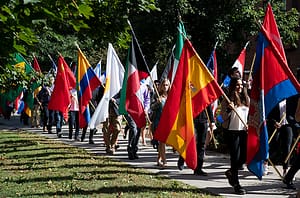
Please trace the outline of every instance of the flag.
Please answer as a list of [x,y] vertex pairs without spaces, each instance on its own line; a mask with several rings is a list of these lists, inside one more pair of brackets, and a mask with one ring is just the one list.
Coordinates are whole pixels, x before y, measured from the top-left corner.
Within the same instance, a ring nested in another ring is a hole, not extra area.
[[97,64],[95,68],[94,67],[94,71],[98,78],[100,79],[101,83],[103,83],[100,78],[101,78],[101,59]]
[[48,56],[51,62],[52,67],[51,68],[49,72],[47,73],[50,73],[51,69],[54,73],[54,76],[56,76],[57,72],[57,66],[54,61],[50,55],[49,53]]
[[89,102],[92,98],[92,93],[94,89],[95,89],[102,84],[101,83],[87,59],[80,49],[78,49],[78,58],[77,79],[77,88],[78,92],[79,110],[79,126],[80,128],[84,128],[90,121]]
[[217,64],[216,53],[216,49],[215,46],[211,54],[207,63],[207,67],[216,80],[217,82],[218,76]]
[[75,88],[76,83],[74,74],[72,72],[62,56],[60,55],[58,58],[58,64],[57,73],[54,84],[53,92],[52,92],[48,106],[48,109],[51,110],[59,111],[64,114],[68,111],[68,107],[71,101],[70,89]]
[[120,61],[117,54],[114,49],[111,43],[109,43],[107,56],[106,71],[106,80],[104,93],[91,119],[89,124],[90,128],[94,128],[102,122],[104,122],[109,115],[109,100],[119,92],[122,86],[125,71],[123,66]]
[[154,134],[154,139],[165,143],[175,148],[184,159],[188,167],[195,169],[197,165],[197,155],[193,119],[209,105],[221,95],[224,93],[201,59],[198,55],[189,40],[186,40],[183,48],[175,78],[170,91],[165,105],[157,128]]
[[182,49],[184,44],[184,40],[186,36],[186,33],[183,22],[181,21],[180,21],[177,28],[178,29],[177,36],[176,44],[175,48],[174,61],[172,73],[172,77],[171,82],[172,83],[174,79],[178,66],[180,57],[182,52]]
[[251,100],[249,112],[247,154],[247,166],[249,170],[260,179],[262,179],[263,171],[263,164],[268,158],[268,133],[266,125],[266,119],[271,110],[281,101],[300,92],[300,86],[296,79],[293,75],[288,66],[277,25],[274,17],[270,3],[267,6],[265,18],[258,37],[258,42],[256,48],[256,57],[253,75],[253,84],[250,96]]
[[[24,94],[24,111],[30,118],[31,116],[31,110],[33,109],[34,97],[34,92],[37,92],[39,87],[40,87],[40,82],[38,82],[38,79],[34,77],[35,78],[32,78],[29,86],[27,90],[26,89],[26,94]],[[14,66],[22,68],[26,75],[27,74],[34,72],[34,70],[31,66],[21,54],[17,53],[16,53],[14,57],[15,57],[15,61],[18,63]]]
[[40,72],[41,72],[41,70],[37,59],[34,55],[33,67],[35,71]]
[[184,43],[184,37],[186,37],[186,33],[183,22],[181,21],[180,21],[177,28],[178,32],[177,33],[176,43],[173,47],[166,67],[161,77],[161,80],[168,78],[172,84],[173,81],[176,73],[179,61]]
[[246,49],[249,43],[249,41],[248,41],[242,50],[237,59],[233,65],[232,68],[237,67],[241,75],[242,78],[243,76],[243,75],[245,64],[246,53]]
[[136,38],[134,34],[132,34],[132,41],[129,50],[125,71],[123,83],[121,92],[120,105],[120,114],[125,114],[129,113],[135,122],[138,127],[141,128],[145,126],[146,124],[145,114],[143,104],[143,95],[141,92],[140,80],[147,78],[150,74],[147,64],[144,58],[141,50],[139,46]]
[[161,76],[160,81],[161,83],[162,81],[162,80],[167,78],[167,79],[171,80],[172,78],[173,68],[175,56],[174,54],[174,50],[176,45],[174,45],[171,51],[167,64]]
[[[217,42],[210,56],[206,66],[214,77],[217,82],[218,82],[218,72],[217,65],[216,50]],[[211,106],[214,117],[215,115],[215,113],[217,109],[218,105],[218,99],[216,99],[212,104]]]
[[[152,81],[153,80],[154,81],[158,79],[157,72],[157,66],[158,62],[156,62],[152,69],[150,73],[150,76],[147,77],[145,81],[145,84],[150,86],[152,89],[153,85]],[[152,80],[150,79],[152,78],[153,79]],[[151,76],[151,78],[149,77]]]
[[[234,63],[231,68],[238,68],[238,70],[241,76],[242,79],[244,71],[245,63],[246,53],[246,49],[249,43],[249,40],[245,45],[241,52],[240,53],[238,57]],[[230,83],[230,78],[231,80],[230,76],[226,75],[223,81],[223,83],[224,87],[228,87]]]

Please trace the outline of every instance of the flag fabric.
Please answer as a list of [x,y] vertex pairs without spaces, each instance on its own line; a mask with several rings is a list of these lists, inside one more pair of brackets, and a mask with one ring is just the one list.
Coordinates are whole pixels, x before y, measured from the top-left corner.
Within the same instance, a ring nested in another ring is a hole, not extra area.
[[[234,63],[231,68],[238,68],[239,73],[240,71],[241,79],[243,76],[245,66],[246,50],[247,47],[249,43],[249,41],[248,41],[240,53],[238,57]],[[226,75],[223,81],[223,85],[224,87],[228,87],[230,83],[231,78],[227,75]]]
[[178,66],[184,43],[185,36],[186,38],[186,33],[183,22],[181,20],[178,25],[177,39],[176,41],[174,61],[172,73],[172,77],[171,82],[172,83],[174,79]]
[[197,167],[197,155],[193,119],[209,105],[220,96],[224,93],[216,81],[194,49],[190,41],[186,40],[184,45],[176,74],[164,108],[157,128],[154,134],[154,139],[165,143],[175,148],[184,159],[189,168],[194,169]]
[[41,70],[37,59],[34,55],[33,67],[35,71],[40,72],[41,72]]
[[121,92],[120,105],[119,109],[121,114],[129,114],[133,119],[138,127],[141,128],[146,125],[146,115],[144,111],[143,102],[143,95],[141,92],[142,88],[140,85],[141,80],[147,78],[150,74],[148,67],[136,38],[134,34],[132,34],[132,41],[130,46],[128,55],[126,65],[123,83]]
[[101,83],[87,59],[80,49],[78,49],[78,57],[77,78],[77,88],[78,92],[79,110],[79,128],[83,128],[88,125],[90,121],[89,102],[92,98],[92,93],[94,89],[95,89],[102,84]]
[[[150,86],[152,89],[153,85],[152,81],[153,80],[153,81],[158,80],[157,71],[157,66],[158,62],[156,62],[151,71],[150,74],[150,76],[149,76],[146,78],[145,83],[145,84]],[[150,77],[151,75],[151,77],[150,79]],[[151,79],[152,78],[152,79],[151,81]]]
[[[210,56],[206,66],[214,77],[217,82],[218,82],[218,72],[217,63],[216,52],[216,48],[215,46]],[[218,107],[218,99],[216,99],[211,105],[212,110],[214,117],[216,112],[216,111]]]
[[[41,83],[37,81],[39,80],[35,78],[32,78],[29,87],[26,91],[26,94],[24,94],[24,111],[30,118],[31,116],[31,110],[33,109],[34,99],[34,95],[39,89]],[[35,71],[22,55],[18,53],[16,53],[15,56],[15,61],[18,63],[14,66],[21,67],[23,71],[27,74],[31,73]]]
[[48,53],[48,56],[51,62],[51,66],[52,66],[49,72],[47,73],[52,73],[50,71],[52,70],[54,72],[54,76],[56,76],[57,72],[57,65],[56,64],[50,55]]
[[111,43],[109,43],[107,55],[106,72],[106,80],[104,93],[89,123],[90,128],[94,128],[100,124],[100,123],[105,121],[109,116],[109,102],[111,98],[117,94],[120,90],[122,86],[125,71],[123,66],[120,61],[117,54],[114,49]]
[[300,86],[296,79],[293,75],[288,66],[277,25],[274,17],[270,3],[267,6],[265,18],[258,37],[258,41],[256,49],[256,56],[253,74],[253,83],[250,96],[251,100],[249,112],[248,132],[247,153],[247,166],[249,170],[260,179],[262,179],[263,171],[263,164],[268,158],[268,133],[266,125],[266,118],[272,109],[281,101],[300,92]]
[[246,47],[248,46],[245,46],[239,55],[237,59],[233,65],[232,68],[237,67],[241,75],[242,78],[243,76],[243,74],[245,65],[246,51]]
[[58,63],[57,74],[55,79],[53,91],[50,98],[48,106],[48,109],[51,110],[59,111],[64,114],[68,111],[68,107],[71,101],[71,97],[70,92],[71,89],[75,88],[76,83],[74,74],[72,72],[62,56],[60,55],[58,58]]
[[101,59],[97,64],[95,68],[94,67],[94,71],[97,76],[100,80],[102,84],[104,84],[101,80]]
[[174,54],[174,50],[176,45],[174,45],[171,51],[167,64],[161,76],[160,81],[161,82],[162,80],[167,78],[167,79],[171,80],[172,78],[173,68],[175,56]]

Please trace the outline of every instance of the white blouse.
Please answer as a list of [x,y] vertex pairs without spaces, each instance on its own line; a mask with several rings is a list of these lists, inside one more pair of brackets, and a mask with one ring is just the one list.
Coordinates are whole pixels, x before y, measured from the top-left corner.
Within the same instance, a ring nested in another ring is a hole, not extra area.
[[[235,112],[235,111],[232,110],[230,113],[230,121],[228,130],[245,130],[245,126],[241,120],[240,119]],[[248,115],[249,111],[249,107],[242,105],[244,106],[235,107],[235,109],[236,111],[244,122],[245,123],[247,123]]]

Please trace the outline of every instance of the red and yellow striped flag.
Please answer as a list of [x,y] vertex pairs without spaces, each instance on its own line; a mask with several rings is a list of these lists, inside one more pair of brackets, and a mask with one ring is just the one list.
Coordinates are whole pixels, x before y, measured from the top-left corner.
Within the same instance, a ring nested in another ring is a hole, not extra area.
[[175,78],[162,113],[159,124],[154,134],[154,138],[169,145],[174,147],[185,160],[188,167],[194,170],[197,166],[197,155],[193,119],[210,104],[224,93],[201,59],[198,55],[189,40],[186,40],[183,48]]

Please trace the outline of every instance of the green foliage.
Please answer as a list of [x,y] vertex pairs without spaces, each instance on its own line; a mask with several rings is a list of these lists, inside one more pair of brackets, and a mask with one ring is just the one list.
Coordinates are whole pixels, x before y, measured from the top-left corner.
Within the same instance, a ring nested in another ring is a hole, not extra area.
[[27,74],[18,67],[16,67],[12,65],[8,65],[5,67],[1,67],[0,71],[0,83],[1,91],[5,92],[12,89],[16,89],[19,87],[21,87],[25,89],[30,89],[31,86],[33,82],[33,80],[41,84],[41,82],[43,78],[43,74],[41,74],[34,72],[27,73]]
[[[54,0],[35,0],[13,1],[4,0],[0,2],[1,7],[0,12],[0,38],[0,66],[7,66],[9,55],[17,51],[29,57],[32,53],[36,54],[43,71],[47,71],[51,66],[48,54],[52,56],[55,62],[59,51],[69,61],[77,61],[77,50],[74,44],[75,40],[90,61],[91,65],[95,65],[100,59],[105,60],[108,43],[112,43],[116,50],[122,62],[125,62],[128,47],[131,37],[127,19],[130,20],[146,59],[150,68],[159,60],[159,74],[164,69],[170,51],[175,43],[179,13],[185,25],[187,34],[200,56],[206,62],[213,47],[217,41],[218,64],[223,73],[232,65],[238,54],[247,41],[251,40],[250,46],[255,44],[256,36],[259,31],[258,22],[263,20],[264,14],[264,5],[261,0],[224,1],[220,0],[166,0],[162,1],[154,0],[139,0],[133,1],[125,0],[101,0],[97,1],[91,0],[70,1]],[[287,11],[283,10],[282,0],[273,0],[272,5],[274,13],[284,45],[289,48],[296,48],[299,37],[297,30],[299,23],[299,12],[294,9]]]

